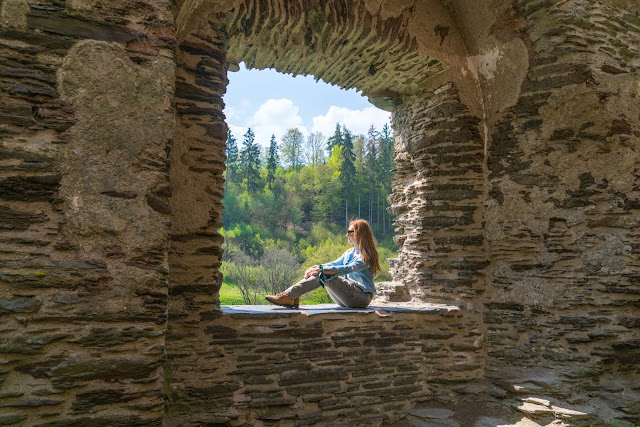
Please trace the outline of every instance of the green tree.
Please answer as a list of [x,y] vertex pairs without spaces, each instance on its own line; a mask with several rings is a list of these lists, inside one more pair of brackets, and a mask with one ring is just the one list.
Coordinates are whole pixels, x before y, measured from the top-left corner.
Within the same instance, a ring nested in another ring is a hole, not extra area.
[[288,130],[282,139],[282,153],[287,163],[297,171],[301,168],[303,163],[302,148],[304,138],[299,129],[295,128]]
[[249,193],[253,193],[258,187],[258,183],[260,178],[260,174],[259,170],[260,166],[260,150],[259,146],[255,141],[255,136],[250,127],[244,135],[243,148],[240,154],[241,163],[246,181],[246,188]]
[[251,223],[247,222],[238,223],[231,229],[227,230],[225,238],[230,240],[230,243],[236,246],[244,253],[255,258],[257,258],[261,256],[264,250],[265,244],[263,237],[264,231],[260,225],[255,223]]
[[314,183],[317,169],[309,166],[303,168],[298,172],[292,175],[289,181],[291,193],[295,195],[294,197],[296,205],[300,210],[302,217],[303,227],[308,227],[312,221],[312,214],[316,189]]
[[328,156],[331,156],[334,147],[337,146],[342,146],[343,142],[343,136],[340,124],[336,122],[336,126],[334,134],[330,137],[328,138],[327,143],[327,150]]
[[342,162],[340,173],[341,182],[343,189],[345,208],[345,223],[348,227],[349,215],[349,199],[352,192],[352,188],[355,175],[355,166],[354,164],[355,158],[352,133],[345,127],[343,127]]
[[224,212],[223,219],[222,219],[225,229],[229,229],[240,223],[249,221],[248,212],[244,206],[244,201],[241,196],[240,192],[238,188],[239,184],[233,183],[229,183],[229,187],[225,192],[223,200]]
[[342,146],[336,146],[328,160],[327,163],[317,168],[314,181],[315,189],[314,201],[312,211],[313,221],[327,223],[339,222],[342,217],[343,207],[342,200],[343,190],[341,185],[340,172],[342,164]]
[[356,194],[353,195],[355,203],[355,197],[357,194],[358,215],[357,213],[358,218],[362,218],[361,211],[363,195],[366,196],[364,189],[368,188],[368,184],[365,175],[365,139],[363,135],[358,135],[353,140],[354,144],[355,166],[356,172],[353,187]]
[[392,170],[395,166],[394,157],[394,138],[390,128],[386,123],[379,135],[378,144],[380,180],[385,185],[385,190],[389,193],[391,189],[392,175]]
[[379,185],[379,170],[377,145],[378,134],[373,125],[369,128],[366,150],[365,171],[366,178],[367,178],[369,194],[369,208],[368,215],[369,222],[373,227],[374,211],[374,198]]
[[385,217],[386,212],[386,208],[385,208],[387,196],[391,193],[391,186],[393,179],[393,169],[395,168],[394,153],[394,137],[390,127],[385,123],[380,133],[379,144],[379,174],[382,187],[382,200],[383,204],[382,209],[382,216],[383,234],[386,234],[387,228],[391,230],[391,219],[388,215]]
[[325,163],[326,159],[324,153],[323,147],[325,143],[326,138],[319,132],[313,132],[308,136],[305,149],[308,162],[306,162],[314,168],[321,164]]
[[226,155],[226,170],[225,191],[226,194],[228,187],[228,182],[232,181],[235,177],[235,173],[237,169],[238,155],[238,151],[237,142],[229,129],[227,134],[226,149],[225,151]]
[[267,182],[269,189],[273,189],[273,184],[275,179],[275,175],[278,164],[278,149],[276,140],[275,135],[272,135],[268,152],[268,156],[266,168],[267,168]]

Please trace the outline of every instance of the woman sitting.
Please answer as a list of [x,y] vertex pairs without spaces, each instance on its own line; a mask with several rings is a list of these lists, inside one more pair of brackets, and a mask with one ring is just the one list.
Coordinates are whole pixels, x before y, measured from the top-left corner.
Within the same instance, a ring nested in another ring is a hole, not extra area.
[[304,274],[304,278],[284,291],[274,296],[270,295],[265,296],[266,300],[274,304],[291,308],[298,308],[300,296],[323,285],[334,302],[342,307],[359,308],[367,308],[375,293],[374,278],[381,270],[378,254],[374,237],[367,221],[359,219],[350,222],[346,235],[349,243],[354,246],[343,253],[341,257],[332,262],[308,268]]

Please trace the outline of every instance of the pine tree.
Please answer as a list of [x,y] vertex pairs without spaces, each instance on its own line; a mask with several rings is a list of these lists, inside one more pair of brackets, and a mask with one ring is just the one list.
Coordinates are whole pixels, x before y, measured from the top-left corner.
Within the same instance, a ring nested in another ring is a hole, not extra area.
[[327,145],[328,157],[330,157],[335,146],[342,146],[343,142],[343,134],[339,123],[336,123],[336,128],[334,133],[327,141]]
[[225,194],[228,189],[228,182],[233,180],[235,177],[235,173],[237,168],[238,154],[238,149],[236,140],[229,129],[227,134],[226,149],[226,171],[225,190]]
[[243,148],[240,154],[240,158],[246,182],[246,188],[249,193],[253,192],[257,189],[260,176],[259,167],[260,169],[260,149],[258,144],[254,142],[255,136],[250,127],[244,135]]
[[369,221],[372,227],[373,225],[373,204],[374,194],[376,189],[380,183],[379,178],[380,177],[378,160],[377,139],[377,132],[372,124],[368,132],[368,135],[366,157],[365,163],[366,167],[366,174],[369,190]]
[[380,158],[380,164],[381,180],[385,185],[386,190],[390,190],[392,174],[391,170],[394,168],[394,139],[391,130],[387,124],[385,124],[382,129],[379,140],[379,147],[378,151]]
[[275,179],[275,175],[276,169],[278,165],[278,149],[276,140],[275,135],[272,135],[269,148],[266,169],[267,167],[267,182],[269,189],[273,189],[273,183]]
[[[365,151],[365,137],[362,135],[357,135],[353,140],[354,147],[356,175],[352,187],[357,193],[358,197],[358,208],[357,217],[362,219],[361,208],[364,191],[368,188],[368,180],[366,176],[365,158],[366,160]],[[355,196],[354,201],[355,203]]]
[[381,135],[376,129],[374,125],[372,124],[368,130],[367,136],[369,145],[373,144],[377,145],[381,137]]
[[372,125],[368,133],[368,138],[366,146],[365,164],[369,175],[370,181],[372,184],[378,182],[379,163],[378,148],[378,142],[377,133]]
[[[392,171],[395,166],[394,157],[394,138],[390,127],[385,123],[380,134],[379,145],[379,162],[380,180],[383,191],[383,232],[386,232],[387,227],[387,223],[385,220],[385,202],[387,195],[391,193],[391,183],[393,179],[393,173]],[[386,217],[389,222],[389,229],[391,229],[390,216]]]
[[355,155],[353,151],[353,138],[349,130],[343,127],[342,159],[342,163],[340,172],[341,182],[344,190],[345,212],[345,222],[347,227],[348,225],[349,214],[348,211],[348,201],[351,194],[351,188],[354,182],[355,174],[355,167],[354,163],[355,159]]

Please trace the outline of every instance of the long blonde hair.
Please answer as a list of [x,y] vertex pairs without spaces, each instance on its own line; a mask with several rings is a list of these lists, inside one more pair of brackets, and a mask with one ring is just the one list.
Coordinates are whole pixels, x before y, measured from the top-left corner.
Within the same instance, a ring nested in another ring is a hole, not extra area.
[[352,220],[349,224],[349,228],[353,227],[354,233],[353,239],[356,243],[356,247],[360,252],[362,260],[365,264],[369,266],[371,273],[375,276],[381,271],[381,267],[374,237],[367,221],[360,219]]

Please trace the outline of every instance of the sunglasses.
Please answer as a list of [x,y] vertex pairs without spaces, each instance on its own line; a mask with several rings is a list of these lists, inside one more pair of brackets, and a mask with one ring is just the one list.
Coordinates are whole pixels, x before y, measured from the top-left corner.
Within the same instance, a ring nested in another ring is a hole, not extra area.
[[350,234],[354,233],[354,230],[347,230],[347,233]]

